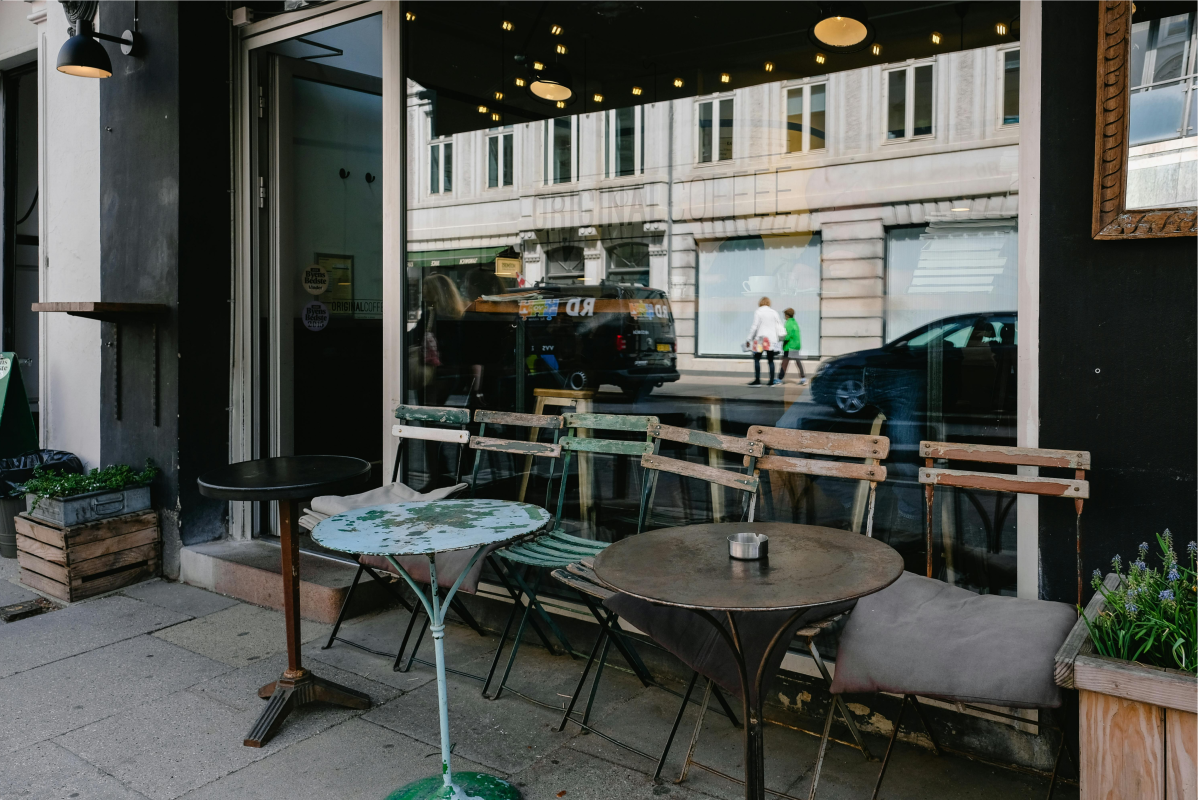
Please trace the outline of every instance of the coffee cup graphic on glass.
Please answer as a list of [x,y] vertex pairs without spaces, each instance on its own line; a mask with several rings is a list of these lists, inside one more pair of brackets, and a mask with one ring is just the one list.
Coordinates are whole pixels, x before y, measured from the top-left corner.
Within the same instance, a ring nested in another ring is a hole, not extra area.
[[743,282],[743,288],[746,293],[759,294],[774,292],[776,289],[776,277],[772,275],[756,275]]

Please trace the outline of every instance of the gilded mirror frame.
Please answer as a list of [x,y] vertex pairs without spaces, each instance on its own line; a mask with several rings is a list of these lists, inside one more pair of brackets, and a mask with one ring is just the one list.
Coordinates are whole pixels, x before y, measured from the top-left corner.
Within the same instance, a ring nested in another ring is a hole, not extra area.
[[1130,0],[1102,0],[1099,4],[1099,35],[1097,62],[1095,161],[1093,196],[1092,237],[1098,240],[1123,240],[1197,235],[1197,206],[1130,210],[1126,208],[1129,149],[1129,110],[1130,98],[1128,68],[1133,13]]

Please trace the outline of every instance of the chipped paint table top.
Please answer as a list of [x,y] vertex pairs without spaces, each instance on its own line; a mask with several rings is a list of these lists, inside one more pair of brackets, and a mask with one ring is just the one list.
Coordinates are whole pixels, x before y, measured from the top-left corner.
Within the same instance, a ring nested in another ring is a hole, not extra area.
[[333,516],[319,523],[312,532],[312,538],[322,546],[348,553],[387,556],[419,555],[473,548],[510,541],[541,530],[551,521],[551,513],[535,505],[494,499],[460,499],[409,502],[360,508]]

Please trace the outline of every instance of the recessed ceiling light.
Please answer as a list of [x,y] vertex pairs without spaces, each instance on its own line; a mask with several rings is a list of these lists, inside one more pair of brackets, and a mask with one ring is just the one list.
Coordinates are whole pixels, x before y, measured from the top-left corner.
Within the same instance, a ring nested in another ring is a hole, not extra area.
[[552,35],[561,35],[563,31],[562,27],[556,24],[553,24],[550,29]]
[[535,71],[542,71],[545,67],[544,63],[539,61],[533,61],[533,67]]
[[412,12],[406,12],[405,19],[410,22],[416,20],[416,15]]
[[817,64],[822,64],[826,63],[826,57],[824,54],[818,53],[815,58]]
[[681,88],[684,86],[684,82],[682,78],[677,78],[673,80],[673,85],[677,88]]
[[882,47],[877,43],[871,45],[871,53],[876,56],[880,55],[882,51]]
[[500,101],[498,100],[503,100],[504,96],[504,93],[500,91],[496,91],[495,93],[494,91],[494,99]]
[[931,39],[932,43],[936,45],[940,45],[942,41],[942,35],[938,32],[934,31],[931,35]]
[[500,113],[493,112],[491,116],[492,120],[495,121],[500,121],[501,117]]
[[566,46],[562,44],[558,44],[556,47],[556,52],[561,55],[565,55],[568,51]]
[[598,93],[593,95],[593,101],[597,103],[601,103],[603,100],[603,95]]
[[489,111],[488,107],[484,105],[479,105],[477,108],[478,113],[485,114]]
[[642,88],[638,86],[634,86],[632,89],[632,94],[636,96],[640,96],[643,92]]
[[767,72],[773,72],[775,67],[773,62],[767,61],[764,65],[764,70]]
[[722,73],[720,76],[720,82],[725,83],[730,83],[730,75],[727,73]]
[[996,34],[1003,36],[1007,34],[1008,30],[1006,23],[997,23],[995,27]]
[[510,21],[504,20],[506,21],[502,21],[502,29],[506,31],[513,31],[513,25]]
[[520,77],[516,77],[515,80],[515,85],[519,87],[524,87],[526,84],[526,80]]

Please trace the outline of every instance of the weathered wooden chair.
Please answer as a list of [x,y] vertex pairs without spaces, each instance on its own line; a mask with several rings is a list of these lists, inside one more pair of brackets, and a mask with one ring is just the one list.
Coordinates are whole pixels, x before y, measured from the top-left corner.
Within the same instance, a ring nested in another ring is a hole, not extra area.
[[[560,722],[559,731],[570,721],[623,748],[656,762],[655,780],[660,776],[675,735],[700,673],[708,674],[712,666],[697,658],[696,645],[716,635],[705,622],[688,611],[662,607],[612,592],[597,582],[590,560],[571,564],[553,574],[557,579],[576,590],[591,603],[602,602],[606,617],[600,633]],[[694,671],[684,694],[679,711],[660,755],[654,756],[601,732],[589,724],[590,715],[606,662],[610,644],[622,644],[617,621],[620,616],[645,633],[662,648],[679,658]],[[650,517],[659,473],[668,473],[738,490],[743,493],[742,516],[753,519],[753,499],[758,487],[758,478],[753,475],[753,460],[764,453],[763,444],[738,437],[692,430],[661,424],[654,420],[646,428],[655,445],[653,450],[642,455],[641,464],[646,471],[639,511],[639,533]],[[737,454],[751,460],[748,471],[730,470],[663,455],[659,450],[660,442],[671,442]],[[572,716],[594,664],[596,669],[581,717],[577,720]],[[718,688],[717,696],[727,716],[737,725],[737,718]],[[711,680],[705,701],[712,692]]]
[[[544,610],[539,596],[543,572],[562,569],[574,562],[593,557],[608,544],[570,535],[560,529],[572,454],[577,453],[640,456],[653,452],[654,446],[646,429],[659,421],[655,417],[628,415],[575,413],[563,415],[563,423],[569,435],[557,440],[564,454],[554,528],[549,534],[497,550],[495,555],[509,567],[508,574],[526,597],[526,608],[516,633],[506,667],[492,700],[498,698],[506,687],[523,698],[542,705],[548,705],[508,687],[507,681],[523,639],[524,629],[534,612],[551,628],[568,653],[575,657],[575,651],[567,638]],[[618,647],[645,686],[651,684],[649,672],[623,635],[615,636]],[[645,441],[597,438],[590,435],[594,431],[626,431],[646,434]],[[580,595],[603,630],[607,630],[608,619],[594,598]],[[502,650],[502,646],[497,651],[488,680],[484,688],[485,696]]]
[[[904,573],[897,582],[878,593],[861,599],[843,632],[839,645],[836,675],[830,690],[836,694],[887,692],[902,698],[872,795],[876,797],[884,777],[907,704],[911,703],[937,754],[942,751],[921,709],[918,697],[934,698],[1017,723],[1045,724],[990,707],[1044,709],[1052,716],[1061,703],[1059,688],[1054,681],[1055,655],[1075,624],[1076,612],[1067,604],[970,592],[933,578],[932,510],[935,486],[1070,498],[1076,506],[1077,602],[1081,601],[1082,585],[1080,516],[1090,488],[1085,478],[1091,460],[1088,452],[922,441],[919,450],[926,462],[917,475],[926,488],[926,577]],[[940,460],[1075,470],[1074,479],[1027,476],[934,467],[935,460]],[[1065,736],[1053,718],[1048,726],[1060,734],[1047,797],[1054,793]],[[814,775],[813,792],[819,777],[819,766]],[[823,737],[820,754],[827,747]]]
[[[395,417],[403,423],[421,424],[394,424],[392,431],[398,442],[391,484],[357,495],[316,497],[302,513],[300,526],[310,531],[322,520],[337,513],[370,506],[401,502],[446,499],[468,488],[466,483],[460,482],[462,453],[471,438],[466,427],[471,418],[467,409],[403,405],[396,408]],[[358,558],[358,568],[329,638],[322,649],[328,649],[337,641],[374,654],[394,659],[393,669],[404,672],[412,665],[411,657],[402,669],[400,665],[417,615],[414,609],[380,572],[395,573],[395,568],[383,558],[363,555]],[[411,613],[407,629],[395,654],[380,651],[338,636],[342,624],[364,572],[381,585]],[[398,481],[406,443],[412,440],[457,445],[455,484],[424,493],[418,492]],[[438,555],[437,569],[439,588],[449,589],[461,573],[467,561],[454,552]],[[414,580],[428,584],[430,579],[427,558],[400,559],[401,564]],[[456,594],[450,603],[462,619],[482,636],[483,631]],[[473,567],[459,590],[473,593],[478,583],[479,567]]]
[[[744,463],[759,479],[765,471],[770,482],[777,476],[795,475],[843,479],[866,483],[869,490],[865,535],[872,536],[876,486],[887,479],[887,469],[878,462],[887,457],[890,447],[889,438],[878,435],[829,433],[752,425],[747,434],[747,440],[763,444],[765,452],[756,459],[749,454],[744,457]],[[804,615],[801,626],[792,638],[806,648],[827,686],[832,683],[832,678],[817,646],[817,638],[838,628],[854,605],[854,601],[817,609]],[[872,756],[865,740],[841,697],[835,695],[827,722],[831,722],[834,706],[839,710],[852,735],[856,748],[870,761]],[[713,681],[710,677],[678,782],[684,781],[692,764],[696,763],[693,757],[707,708],[707,702]],[[736,686],[736,674],[724,676],[731,686]],[[787,455],[792,453],[820,456],[816,458]]]

